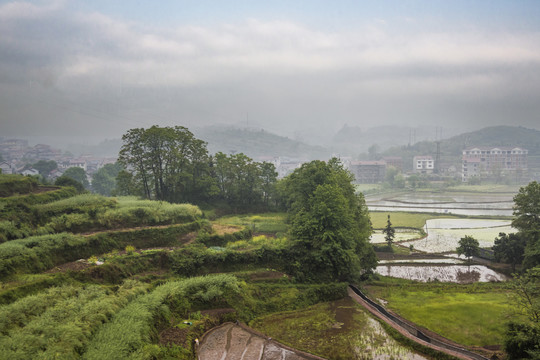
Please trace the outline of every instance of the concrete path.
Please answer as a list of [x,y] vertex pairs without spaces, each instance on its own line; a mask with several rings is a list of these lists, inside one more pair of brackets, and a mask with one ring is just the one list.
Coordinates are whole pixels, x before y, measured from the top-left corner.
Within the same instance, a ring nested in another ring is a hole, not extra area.
[[323,360],[325,359],[296,350],[275,341],[241,324],[225,323],[207,332],[202,338],[197,352],[198,360]]

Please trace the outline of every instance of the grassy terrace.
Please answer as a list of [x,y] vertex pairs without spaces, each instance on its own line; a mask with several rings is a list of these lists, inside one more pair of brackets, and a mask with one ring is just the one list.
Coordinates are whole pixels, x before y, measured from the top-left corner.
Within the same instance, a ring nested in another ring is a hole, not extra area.
[[286,223],[286,213],[262,213],[260,214],[249,214],[243,215],[227,216],[220,218],[215,221],[217,224],[247,227],[255,233],[269,233],[274,234],[287,232],[288,226]]
[[408,320],[413,322],[456,342],[469,346],[484,346],[501,344],[503,339],[505,316],[510,308],[508,301],[507,285],[503,283],[477,283],[470,285],[463,285],[444,283],[417,283],[405,280],[381,277],[380,281],[374,281],[364,287],[373,298],[382,299],[388,302],[386,306]]
[[387,223],[387,216],[389,215],[393,227],[406,227],[419,229],[423,228],[427,220],[437,218],[460,218],[457,216],[442,214],[421,213],[405,212],[370,212],[370,216],[373,228],[376,229],[383,229]]

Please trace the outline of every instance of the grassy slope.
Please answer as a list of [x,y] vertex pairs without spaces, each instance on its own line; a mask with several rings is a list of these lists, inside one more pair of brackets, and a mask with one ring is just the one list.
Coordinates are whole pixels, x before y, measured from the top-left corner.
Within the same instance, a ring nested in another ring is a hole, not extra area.
[[[507,294],[504,284],[484,284],[462,285],[436,284],[413,284],[409,282],[392,279],[381,282],[374,285],[367,286],[368,291],[375,297],[388,301],[388,307],[405,318],[458,343],[470,346],[481,346],[502,344],[504,328],[505,315],[511,307],[507,301]],[[401,286],[389,286],[391,282]]]

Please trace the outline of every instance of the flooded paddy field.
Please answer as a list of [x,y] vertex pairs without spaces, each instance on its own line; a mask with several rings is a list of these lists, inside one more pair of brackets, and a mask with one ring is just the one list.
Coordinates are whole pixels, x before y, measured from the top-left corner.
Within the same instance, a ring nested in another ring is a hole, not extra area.
[[259,331],[292,347],[313,353],[328,359],[372,359],[381,360],[392,359],[421,360],[426,358],[411,351],[397,342],[387,334],[383,327],[368,314],[363,308],[348,297],[337,301],[315,305],[302,310],[285,312],[266,316],[255,320],[249,324]]
[[414,192],[410,193],[389,194],[366,196],[366,202],[370,210],[375,211],[399,211],[422,212],[476,216],[512,216],[513,199],[514,193],[463,193],[447,192],[439,193]]
[[438,281],[441,282],[462,283],[460,284],[479,282],[495,282],[506,281],[507,277],[481,265],[473,265],[469,266],[465,265],[403,265],[388,264],[377,266],[375,272],[380,275],[424,282]]
[[481,248],[489,248],[493,246],[495,239],[501,232],[508,233],[516,232],[517,230],[511,227],[509,220],[471,219],[434,219],[426,221],[425,232],[428,234],[425,238],[417,240],[404,242],[404,244],[413,245],[414,249],[425,252],[434,253],[455,252],[461,238],[468,235],[478,240]]
[[[402,229],[396,228],[395,233],[394,242],[408,241],[417,239],[422,238],[422,234],[419,230],[409,229]],[[385,238],[385,234],[383,234],[381,230],[377,230],[370,236],[370,242],[374,244],[384,243],[386,242]]]

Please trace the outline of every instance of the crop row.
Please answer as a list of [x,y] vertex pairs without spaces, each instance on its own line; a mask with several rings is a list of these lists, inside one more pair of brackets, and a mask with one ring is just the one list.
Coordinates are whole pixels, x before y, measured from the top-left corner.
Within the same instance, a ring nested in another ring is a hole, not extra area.
[[0,339],[0,359],[26,359],[35,358],[50,359],[54,358],[63,359],[75,359],[79,358],[93,334],[101,325],[107,321],[130,301],[145,291],[148,286],[131,280],[126,282],[116,291],[111,291],[104,287],[93,285],[82,287],[66,286],[50,289],[42,293],[24,298],[12,304],[0,307],[0,330],[3,335]]
[[130,358],[134,359],[145,358],[145,345],[151,344],[156,336],[156,326],[160,319],[168,318],[171,310],[177,313],[183,314],[193,309],[194,305],[208,305],[215,301],[222,302],[232,295],[239,292],[239,285],[237,280],[233,275],[221,274],[209,276],[192,278],[179,281],[169,282],[158,287],[150,293],[139,297],[115,315],[111,321],[100,328],[90,343],[82,359],[109,359]]
[[169,246],[177,244],[181,236],[190,232],[198,230],[202,225],[201,221],[179,225],[175,225],[163,228],[150,228],[127,231],[114,231],[102,233],[87,237],[65,233],[29,237],[11,241],[0,244],[0,278],[16,272],[40,272],[59,264],[107,252],[116,249],[121,249],[128,245],[132,245],[138,248],[144,248],[160,246]]

